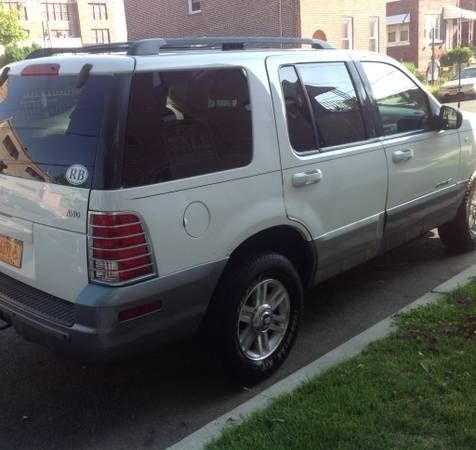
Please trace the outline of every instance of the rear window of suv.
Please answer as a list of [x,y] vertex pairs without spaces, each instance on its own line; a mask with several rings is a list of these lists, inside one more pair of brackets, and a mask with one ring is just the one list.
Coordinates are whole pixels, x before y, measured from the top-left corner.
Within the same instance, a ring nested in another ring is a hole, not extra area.
[[133,78],[126,136],[123,181],[124,187],[132,187],[163,182],[236,168],[248,165],[252,157],[252,127],[250,98],[246,73],[242,68],[218,69],[170,71],[136,73]]
[[[70,184],[65,177],[70,166],[84,166],[91,175],[93,170],[103,117],[113,90],[112,75],[91,75],[83,85],[78,88],[78,75],[74,76],[10,76],[5,84],[0,87],[0,173],[17,177],[60,184]],[[89,187],[92,176],[89,176],[80,186]]]

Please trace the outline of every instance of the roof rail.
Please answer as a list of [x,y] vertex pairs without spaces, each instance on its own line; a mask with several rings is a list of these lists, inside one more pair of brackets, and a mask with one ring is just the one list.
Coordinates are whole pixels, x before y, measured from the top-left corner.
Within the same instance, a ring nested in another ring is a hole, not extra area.
[[220,48],[223,50],[241,50],[248,46],[257,46],[298,45],[309,45],[315,49],[335,49],[332,45],[325,41],[314,39],[291,38],[271,37],[203,37],[199,38],[167,38],[145,39],[131,43],[128,54],[136,56],[153,55],[158,54],[161,49],[201,49]]
[[144,39],[132,42],[128,42],[96,45],[74,48],[44,48],[36,50],[29,54],[26,59],[32,59],[49,56],[62,53],[101,53],[124,52],[132,56],[158,55],[161,50],[211,49],[215,49],[220,48],[224,51],[231,50],[242,50],[246,47],[255,46],[255,47],[278,46],[286,46],[309,45],[314,49],[335,49],[332,45],[325,41],[314,39],[307,39],[287,37],[286,38],[276,37],[200,37],[196,38],[160,38]]
[[82,47],[66,48],[42,48],[35,50],[26,57],[26,59],[33,59],[43,57],[52,56],[57,54],[66,53],[102,53],[123,52],[127,52],[130,47],[132,43],[128,42],[122,42],[124,43],[101,44]]

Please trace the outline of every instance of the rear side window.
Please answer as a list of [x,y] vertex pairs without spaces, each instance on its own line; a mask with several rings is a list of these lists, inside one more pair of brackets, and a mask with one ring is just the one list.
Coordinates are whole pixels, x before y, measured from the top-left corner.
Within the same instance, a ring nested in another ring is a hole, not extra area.
[[361,62],[366,75],[369,80],[380,114],[382,121],[384,134],[389,135],[420,130],[424,130],[429,128],[429,119],[431,115],[427,95],[406,75],[398,69],[386,63],[374,62]]
[[314,150],[317,148],[315,133],[313,122],[309,107],[309,103],[294,66],[287,66],[280,69],[280,76],[284,97],[290,142],[293,148],[297,151],[302,152]]
[[[17,177],[60,184],[70,184],[66,178],[68,167],[76,165],[84,166],[90,175],[93,171],[103,118],[112,94],[114,76],[91,75],[85,84],[78,88],[78,76],[10,76],[8,80],[0,89],[0,173]],[[82,188],[89,186],[92,177],[90,176],[81,183]]]
[[345,63],[332,63],[301,64],[297,66],[309,98],[319,138],[319,143],[321,147],[340,145],[362,140],[366,138],[363,119],[359,101],[349,73]]
[[252,158],[252,128],[250,99],[246,72],[240,68],[216,69],[135,73],[133,80],[126,137],[123,182],[125,188],[157,183],[237,168],[248,165]]
[[345,144],[366,139],[364,124],[359,100],[345,63],[324,63],[300,64],[295,67],[284,67],[279,70],[285,103],[290,142],[295,151],[301,152]]

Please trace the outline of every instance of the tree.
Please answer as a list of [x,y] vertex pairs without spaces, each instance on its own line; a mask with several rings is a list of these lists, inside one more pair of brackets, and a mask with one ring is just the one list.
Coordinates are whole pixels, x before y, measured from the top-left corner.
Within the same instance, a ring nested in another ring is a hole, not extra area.
[[19,14],[17,10],[13,9],[8,11],[0,7],[0,45],[6,46],[14,44],[27,38],[26,34],[22,28],[19,19]]

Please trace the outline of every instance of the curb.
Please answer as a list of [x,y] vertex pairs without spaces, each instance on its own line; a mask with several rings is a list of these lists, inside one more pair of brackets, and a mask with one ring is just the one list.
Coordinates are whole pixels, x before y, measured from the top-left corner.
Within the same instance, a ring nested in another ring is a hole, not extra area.
[[436,302],[444,295],[467,283],[476,276],[476,264],[441,284],[391,316],[379,322],[343,344],[259,393],[255,396],[227,413],[209,423],[168,448],[168,450],[200,450],[213,439],[217,438],[230,423],[236,425],[240,423],[254,412],[264,409],[278,397],[291,392],[308,380],[324,372],[333,366],[357,355],[371,343],[387,336],[394,330],[393,323],[393,317],[397,314],[422,306]]

